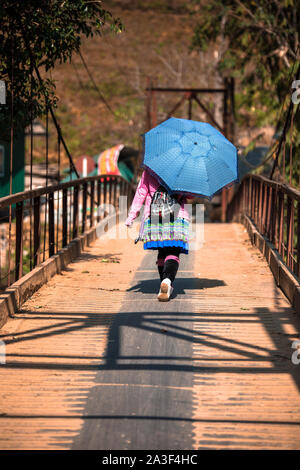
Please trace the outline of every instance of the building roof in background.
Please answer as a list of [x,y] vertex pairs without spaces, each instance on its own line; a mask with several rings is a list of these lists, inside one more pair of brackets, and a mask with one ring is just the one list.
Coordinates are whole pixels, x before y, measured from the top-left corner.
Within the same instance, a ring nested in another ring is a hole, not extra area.
[[[135,161],[137,160],[139,152],[135,149],[127,147],[122,144],[110,148],[92,157],[87,157],[96,163],[101,170],[99,174],[110,174],[121,175],[126,181],[131,182],[134,176]],[[69,175],[61,182],[66,182],[77,179],[76,173],[72,171],[71,176]],[[96,168],[89,172],[87,176],[94,176],[98,174],[98,168]],[[76,161],[76,167],[78,170],[77,164],[79,160],[82,164],[82,156],[80,159]],[[62,172],[65,173],[69,170],[67,169]]]

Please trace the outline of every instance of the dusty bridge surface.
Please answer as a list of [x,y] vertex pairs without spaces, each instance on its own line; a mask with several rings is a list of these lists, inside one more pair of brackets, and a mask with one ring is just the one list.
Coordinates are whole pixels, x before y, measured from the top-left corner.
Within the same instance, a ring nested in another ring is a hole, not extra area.
[[141,244],[135,246],[131,240],[116,240],[100,238],[85,250],[78,259],[34,294],[0,331],[0,338],[6,344],[6,364],[0,364],[0,449],[174,449],[300,449],[300,365],[292,360],[294,342],[300,339],[300,319],[276,284],[266,262],[258,250],[251,245],[243,224],[207,224],[204,228],[205,242],[201,249],[182,256],[173,296],[169,303],[159,303],[156,298],[159,286],[154,253],[145,252]]

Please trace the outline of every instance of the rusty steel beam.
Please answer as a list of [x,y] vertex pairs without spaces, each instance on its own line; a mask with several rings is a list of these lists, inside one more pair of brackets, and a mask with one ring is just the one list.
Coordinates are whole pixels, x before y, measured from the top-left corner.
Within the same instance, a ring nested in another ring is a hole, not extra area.
[[202,103],[196,95],[193,95],[193,98],[197,103],[207,114],[213,123],[222,133],[225,131],[224,128],[221,127],[214,118],[214,117],[207,107]]
[[188,93],[184,93],[184,94],[181,98],[179,102],[176,103],[176,104],[169,113],[167,113],[168,118],[171,117],[174,112],[183,104],[186,99],[188,99],[188,98],[190,94]]

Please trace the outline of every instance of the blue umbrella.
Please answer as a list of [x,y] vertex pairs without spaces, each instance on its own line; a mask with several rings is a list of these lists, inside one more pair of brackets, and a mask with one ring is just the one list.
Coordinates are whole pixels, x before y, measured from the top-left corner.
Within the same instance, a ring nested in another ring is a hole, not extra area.
[[164,186],[172,193],[180,192],[185,194],[198,195],[210,198],[223,188],[238,181],[238,160],[236,147],[216,129],[208,123],[176,118],[172,117],[144,134],[144,158],[142,166],[155,174]]

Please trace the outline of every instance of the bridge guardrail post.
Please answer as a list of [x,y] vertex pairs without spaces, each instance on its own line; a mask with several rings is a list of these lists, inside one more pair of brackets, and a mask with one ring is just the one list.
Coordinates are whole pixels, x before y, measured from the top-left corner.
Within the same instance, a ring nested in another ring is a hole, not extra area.
[[15,258],[15,280],[17,281],[23,274],[23,248],[22,250],[23,244],[23,218],[24,212],[23,201],[21,201],[16,204],[16,235]]
[[[104,178],[104,194],[103,201],[104,207],[106,207],[107,201],[107,184],[108,186],[107,178]],[[104,218],[106,214],[107,213],[103,213],[102,216],[102,218]]]
[[283,234],[284,214],[284,195],[281,190],[279,193],[279,210],[280,208],[279,215],[279,238],[278,247],[279,253],[282,257],[283,253]]
[[90,228],[93,226],[94,222],[94,200],[95,186],[94,181],[91,181],[90,186]]
[[68,201],[67,199],[68,195],[68,191],[67,189],[63,189],[63,218],[62,237],[62,245],[64,248],[67,244],[68,222]]
[[115,177],[114,180],[114,184],[113,199],[113,203],[116,209],[117,209],[117,177]]
[[100,178],[97,182],[97,217],[96,219],[98,224],[100,222],[99,207],[101,203],[101,180]]
[[87,183],[83,183],[82,190],[82,233],[84,233],[86,226],[87,208]]
[[290,197],[288,195],[287,200],[287,204],[286,225],[286,235],[287,241],[286,246],[287,250],[286,257],[286,262],[288,267],[291,267],[292,262],[291,255],[291,239],[292,239],[291,235],[293,223],[292,220],[292,212],[293,214],[292,207],[292,201]]
[[54,219],[54,194],[52,191],[49,195],[49,201],[48,199],[49,209],[49,224],[48,228],[49,244],[49,256],[50,256],[54,255],[55,251],[54,238],[55,234]]
[[33,266],[35,267],[39,264],[40,260],[40,205],[40,196],[36,196],[33,201],[34,205],[34,243],[33,262]]
[[79,190],[78,186],[76,186],[74,187],[73,196],[73,230],[72,237],[73,239],[77,237],[78,233],[78,202]]

